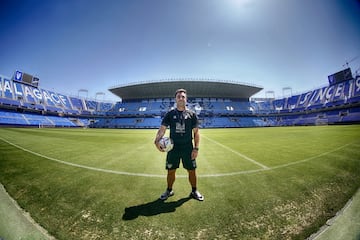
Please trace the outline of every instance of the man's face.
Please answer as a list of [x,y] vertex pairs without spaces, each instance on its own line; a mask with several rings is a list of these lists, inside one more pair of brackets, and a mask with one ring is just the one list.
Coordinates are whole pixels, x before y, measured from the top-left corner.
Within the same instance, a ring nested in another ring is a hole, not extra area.
[[178,94],[177,92],[176,99],[176,103],[178,107],[185,107],[187,99],[186,98],[186,94],[183,92],[179,92]]

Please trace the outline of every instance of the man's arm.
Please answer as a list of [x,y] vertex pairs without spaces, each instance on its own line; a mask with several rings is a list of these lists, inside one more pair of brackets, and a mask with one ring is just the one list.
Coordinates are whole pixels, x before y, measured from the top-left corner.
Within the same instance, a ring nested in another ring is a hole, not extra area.
[[200,141],[200,135],[199,128],[193,128],[193,132],[194,146],[192,153],[192,159],[196,159],[198,154]]
[[154,143],[158,150],[164,152],[164,151],[160,146],[159,142],[160,140],[165,134],[167,127],[163,125],[161,125],[160,128],[159,128],[155,138]]

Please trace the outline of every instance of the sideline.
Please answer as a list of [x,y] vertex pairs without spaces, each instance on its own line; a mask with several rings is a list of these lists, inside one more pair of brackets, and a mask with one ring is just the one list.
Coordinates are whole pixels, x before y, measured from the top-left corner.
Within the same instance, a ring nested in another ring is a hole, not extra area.
[[[41,227],[32,219],[30,215],[20,208],[16,202],[6,191],[3,185],[0,182],[0,239],[9,240],[16,239],[39,240],[55,240],[55,238],[49,235],[46,230]],[[326,224],[316,233],[312,234],[307,240],[328,240],[349,239],[360,240],[360,187],[355,194],[347,203],[333,218],[328,220]]]
[[28,240],[54,240],[55,238],[49,235],[45,229],[44,229],[33,220],[29,214],[22,209],[20,207],[17,203],[6,191],[6,190],[0,182],[0,239],[9,240],[25,239]]
[[336,240],[340,239],[353,240],[360,240],[360,187],[352,198],[348,201],[344,207],[332,218],[328,220],[324,226],[320,228],[318,232],[311,235],[307,240]]

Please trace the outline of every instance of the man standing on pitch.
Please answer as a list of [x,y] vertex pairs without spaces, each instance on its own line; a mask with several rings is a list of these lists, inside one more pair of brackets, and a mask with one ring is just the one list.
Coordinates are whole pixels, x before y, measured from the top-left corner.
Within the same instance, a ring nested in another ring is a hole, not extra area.
[[181,158],[183,166],[188,172],[188,178],[192,188],[190,196],[200,201],[204,201],[204,198],[197,189],[196,164],[196,158],[198,154],[200,137],[197,115],[193,111],[186,109],[187,97],[186,89],[178,89],[175,94],[176,108],[169,111],[165,116],[158,131],[154,142],[158,150],[163,152],[164,150],[160,147],[159,141],[165,133],[168,126],[170,130],[170,137],[174,143],[173,149],[167,153],[166,161],[167,177],[167,189],[160,197],[161,200],[165,200],[169,197],[174,195],[174,191],[172,189],[175,178],[176,170],[179,166]]

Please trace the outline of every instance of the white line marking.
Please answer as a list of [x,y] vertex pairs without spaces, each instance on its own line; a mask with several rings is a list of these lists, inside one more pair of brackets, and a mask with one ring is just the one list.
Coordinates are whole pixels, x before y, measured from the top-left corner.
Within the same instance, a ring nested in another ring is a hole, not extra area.
[[90,170],[116,174],[123,175],[137,176],[148,177],[160,177],[162,178],[166,176],[166,175],[147,174],[141,173],[132,173],[120,171],[111,170],[98,168],[82,165],[68,162],[64,161],[51,157],[46,156],[42,154],[31,151],[16,144],[10,142],[0,137],[0,139],[9,144],[19,149],[37,156],[53,161],[63,164],[68,165],[75,167],[86,169]]
[[[153,174],[137,173],[133,173],[104,169],[92,167],[87,166],[68,162],[60,160],[55,158],[49,157],[39,153],[37,153],[10,142],[4,138],[0,137],[1,140],[7,143],[12,146],[29,153],[40,157],[63,164],[71,166],[90,170],[107,173],[122,175],[135,176],[163,178],[167,175]],[[289,163],[276,166],[270,168],[268,167],[260,169],[242,171],[226,173],[212,174],[202,174],[197,177],[221,177],[239,175],[255,173],[272,170],[286,167],[306,162],[329,154],[335,152],[352,144],[353,143],[349,143],[344,145],[327,152],[322,153],[318,155],[294,162]],[[187,178],[187,175],[177,175],[177,178]]]
[[259,166],[263,168],[264,169],[268,169],[270,168],[260,163],[249,157],[245,156],[245,155],[238,152],[218,142],[208,137],[204,136],[203,137],[219,146],[239,156]]
[[260,169],[250,170],[235,172],[226,173],[218,174],[206,174],[200,176],[202,177],[217,177],[230,176],[246,174],[261,172],[266,171],[273,170],[290,166],[306,162],[329,154],[337,151],[350,145],[352,144],[350,143],[344,145],[327,152],[322,153],[318,155],[313,156],[308,158],[293,162],[280,165],[265,169]]
[[293,165],[301,163],[306,162],[313,159],[324,156],[337,151],[348,146],[352,144],[353,143],[349,143],[342,146],[336,148],[330,151],[326,152],[301,160],[294,162],[284,164],[273,167],[272,168],[272,169],[276,169]]

